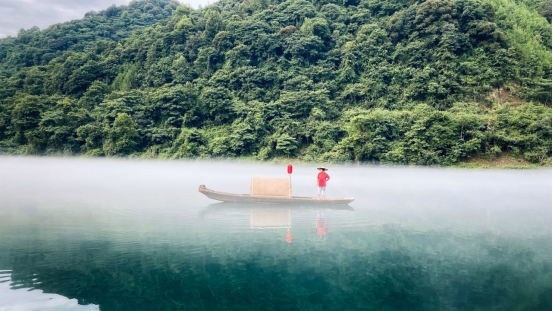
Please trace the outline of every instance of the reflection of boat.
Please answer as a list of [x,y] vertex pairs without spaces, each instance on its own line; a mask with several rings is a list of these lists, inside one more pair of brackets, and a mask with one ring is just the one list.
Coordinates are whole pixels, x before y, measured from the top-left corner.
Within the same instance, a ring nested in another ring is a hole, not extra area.
[[252,229],[280,229],[282,228],[287,229],[291,229],[291,210],[288,208],[266,208],[258,209],[260,208],[250,208],[250,225]]
[[208,189],[204,185],[200,185],[199,191],[211,199],[227,202],[263,203],[297,204],[302,205],[306,204],[311,205],[313,204],[322,205],[348,204],[354,201],[354,198],[332,199],[319,200],[315,198],[303,197],[299,197],[291,196],[293,197],[273,196],[261,196],[245,194],[236,194],[220,192]]
[[318,240],[325,240],[328,232],[325,214],[326,211],[354,211],[354,209],[347,205],[333,205],[329,204],[325,206],[289,204],[271,204],[271,205],[251,203],[247,204],[236,202],[222,202],[211,204],[201,209],[198,214],[199,218],[203,220],[206,215],[212,215],[216,219],[224,219],[227,221],[235,221],[244,222],[244,216],[249,215],[249,224],[251,229],[269,229],[279,231],[287,228],[286,239],[286,243],[292,243],[292,219],[293,211],[310,210],[312,211],[317,210],[317,216],[316,220],[317,228]]
[[[253,227],[259,227],[258,216],[262,215],[274,218],[277,215],[286,215],[293,210],[307,210],[328,211],[355,211],[352,207],[348,205],[330,204],[322,206],[293,204],[272,204],[268,206],[265,204],[259,204],[253,203],[245,204],[237,202],[221,202],[217,203],[211,204],[201,209],[198,215],[202,218],[207,215],[213,214],[228,213],[243,214],[250,213],[250,225]],[[251,218],[253,214],[255,218]],[[274,226],[281,226],[278,220],[279,225]]]

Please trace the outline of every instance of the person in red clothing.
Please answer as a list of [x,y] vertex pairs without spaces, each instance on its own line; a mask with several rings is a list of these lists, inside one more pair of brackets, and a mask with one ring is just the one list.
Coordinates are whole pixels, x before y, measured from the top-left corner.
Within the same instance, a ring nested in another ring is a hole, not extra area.
[[325,198],[326,188],[326,184],[329,179],[330,181],[330,176],[325,172],[327,169],[322,167],[316,169],[321,170],[317,176],[318,195],[316,199],[320,199],[321,194],[324,201]]

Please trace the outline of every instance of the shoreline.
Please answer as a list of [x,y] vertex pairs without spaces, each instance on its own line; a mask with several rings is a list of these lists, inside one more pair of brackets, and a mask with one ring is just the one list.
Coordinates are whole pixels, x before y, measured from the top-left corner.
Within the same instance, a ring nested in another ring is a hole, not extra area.
[[24,155],[19,155],[0,152],[0,158],[31,158],[88,159],[135,160],[169,162],[183,162],[187,161],[192,162],[227,162],[261,164],[272,164],[319,165],[340,165],[369,166],[385,168],[432,168],[455,169],[477,169],[496,170],[500,169],[511,170],[532,170],[552,168],[551,157],[546,164],[538,164],[527,161],[519,157],[518,158],[509,154],[503,154],[499,156],[492,157],[488,157],[481,155],[476,155],[460,162],[450,165],[429,165],[401,164],[370,162],[351,161],[341,162],[308,161],[295,158],[276,157],[269,160],[260,160],[255,157],[243,157],[229,158],[217,157],[209,158],[205,157],[189,158],[154,157],[140,154],[118,157],[92,156],[68,154]]

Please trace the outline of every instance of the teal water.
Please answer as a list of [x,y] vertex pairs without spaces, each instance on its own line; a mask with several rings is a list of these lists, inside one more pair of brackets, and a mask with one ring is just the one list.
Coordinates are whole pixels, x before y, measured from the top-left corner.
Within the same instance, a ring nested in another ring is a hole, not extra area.
[[[329,197],[356,197],[350,207],[336,206],[321,209],[304,206],[230,204],[213,202],[196,191],[201,183],[214,190],[247,193],[251,176],[287,177],[285,165],[262,165],[216,162],[169,162],[18,158],[0,157],[0,310],[419,310],[551,310],[551,253],[551,170],[516,171],[357,167],[338,166],[330,168]],[[316,170],[308,166],[295,166],[293,175],[294,195],[313,196]]]

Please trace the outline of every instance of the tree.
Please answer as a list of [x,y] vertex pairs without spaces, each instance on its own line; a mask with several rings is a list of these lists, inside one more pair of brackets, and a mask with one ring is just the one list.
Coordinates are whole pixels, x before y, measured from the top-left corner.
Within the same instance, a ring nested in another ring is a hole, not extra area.
[[108,156],[128,155],[137,150],[139,136],[135,128],[134,122],[128,114],[124,113],[120,113],[115,120],[112,127],[105,129],[106,137],[103,147],[103,152]]
[[277,142],[276,149],[281,151],[287,155],[291,155],[297,148],[297,143],[295,139],[290,136],[286,133],[284,133],[278,137]]
[[304,22],[301,28],[301,32],[305,35],[317,36],[322,40],[326,42],[330,41],[331,37],[331,33],[328,24],[326,20],[322,18],[315,18],[311,19],[307,18]]
[[26,95],[17,99],[17,102],[12,111],[12,116],[11,121],[14,127],[15,136],[13,137],[14,141],[20,144],[24,144],[26,142],[25,133],[30,130],[34,129],[38,126],[41,117],[40,115],[43,109],[43,105],[39,97],[31,95]]
[[204,32],[204,36],[205,40],[209,42],[214,39],[215,35],[220,31],[223,29],[223,21],[222,21],[220,13],[214,10],[209,10],[206,16],[206,23]]
[[208,87],[203,89],[200,97],[200,101],[202,106],[205,111],[207,116],[217,124],[222,124],[228,122],[228,120],[232,118],[232,98],[231,94],[228,89],[221,87]]

